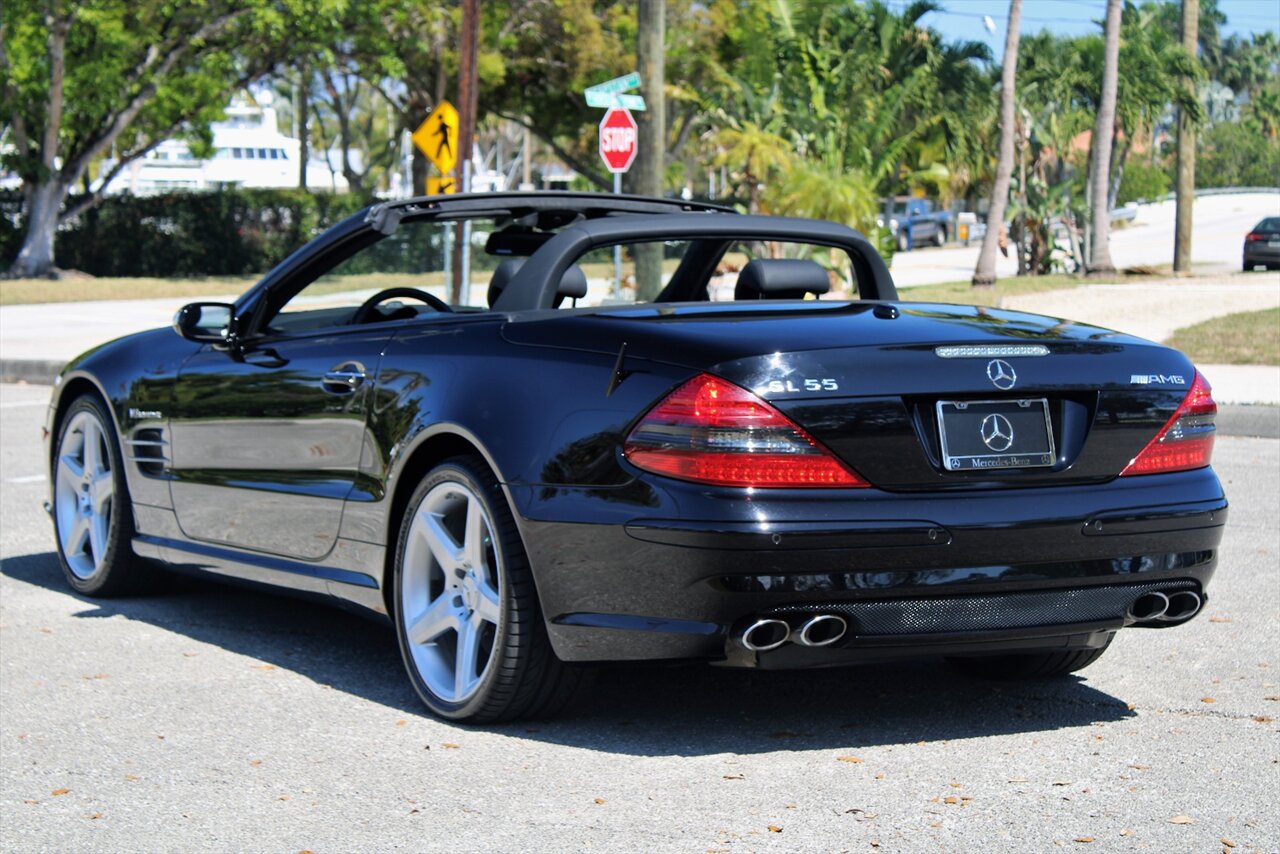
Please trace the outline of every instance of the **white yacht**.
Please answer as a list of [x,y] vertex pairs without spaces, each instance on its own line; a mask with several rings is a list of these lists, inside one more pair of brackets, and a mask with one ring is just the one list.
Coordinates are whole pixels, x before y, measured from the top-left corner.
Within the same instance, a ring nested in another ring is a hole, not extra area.
[[[108,185],[107,192],[145,195],[176,190],[202,190],[229,187],[264,188],[289,188],[297,186],[300,140],[280,132],[270,92],[256,94],[256,104],[238,97],[226,108],[226,120],[212,124],[214,156],[207,160],[196,159],[185,140],[166,139],[143,157],[130,163]],[[307,186],[312,189],[346,192],[349,188],[345,177],[324,160],[310,158],[307,165]],[[102,170],[108,170],[112,164],[106,160]]]

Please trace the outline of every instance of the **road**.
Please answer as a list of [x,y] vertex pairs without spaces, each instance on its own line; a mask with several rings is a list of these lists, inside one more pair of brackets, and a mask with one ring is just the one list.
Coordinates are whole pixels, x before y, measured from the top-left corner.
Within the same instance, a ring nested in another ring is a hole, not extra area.
[[[1240,270],[1244,234],[1265,216],[1280,214],[1280,193],[1244,193],[1198,197],[1194,207],[1192,258],[1197,270]],[[1112,260],[1117,269],[1172,264],[1174,235],[1174,203],[1170,201],[1140,206],[1133,222],[1113,230],[1111,241]],[[972,276],[981,246],[976,242],[969,246],[952,246],[894,254],[891,270],[897,286],[906,288],[939,282],[967,280]],[[997,256],[997,273],[1001,278],[1016,275],[1016,259]]]
[[195,581],[150,597],[98,602],[71,594],[60,576],[45,515],[37,433],[48,388],[0,385],[0,805],[0,848],[6,851],[353,851],[927,851],[1051,850],[1216,851],[1229,839],[1242,852],[1279,847],[1280,592],[1277,577],[1280,441],[1221,437],[1215,458],[1233,507],[1207,614],[1178,630],[1127,630],[1083,677],[1049,684],[999,685],[964,680],[938,662],[802,673],[755,673],[704,668],[621,668],[606,672],[574,715],[553,722],[465,728],[426,717],[409,688],[390,631],[333,608]]

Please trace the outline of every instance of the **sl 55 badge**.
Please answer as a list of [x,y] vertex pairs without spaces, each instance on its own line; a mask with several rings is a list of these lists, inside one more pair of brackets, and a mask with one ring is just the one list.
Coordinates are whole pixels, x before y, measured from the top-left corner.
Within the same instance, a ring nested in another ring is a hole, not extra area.
[[837,391],[839,387],[838,381],[833,378],[826,378],[814,379],[807,378],[795,380],[790,379],[770,381],[756,390],[760,392],[779,393],[787,393],[829,391]]

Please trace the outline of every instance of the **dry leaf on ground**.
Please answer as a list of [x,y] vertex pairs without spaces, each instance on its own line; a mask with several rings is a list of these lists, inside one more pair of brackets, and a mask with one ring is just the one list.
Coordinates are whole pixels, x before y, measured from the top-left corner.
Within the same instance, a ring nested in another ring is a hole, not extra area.
[[1194,819],[1189,816],[1182,814],[1184,815],[1177,815],[1169,819],[1169,823],[1184,825],[1188,825],[1194,823]]

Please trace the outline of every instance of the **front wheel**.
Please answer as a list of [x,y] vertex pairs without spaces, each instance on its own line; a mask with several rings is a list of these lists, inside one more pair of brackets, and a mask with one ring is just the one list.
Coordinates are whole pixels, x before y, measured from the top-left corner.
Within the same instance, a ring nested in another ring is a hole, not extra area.
[[394,582],[394,617],[402,656],[412,684],[427,708],[443,718],[480,723],[554,714],[569,701],[581,682],[584,671],[564,665],[553,653],[541,613],[530,568],[512,515],[497,482],[481,458],[458,456],[443,463],[430,472],[410,498],[397,546]]
[[100,398],[87,394],[76,399],[67,410],[60,427],[52,467],[53,489],[53,520],[59,560],[67,581],[77,592],[98,598],[140,592],[153,580],[153,569],[132,553],[134,526],[120,448],[112,420]]
[[975,657],[956,657],[947,659],[948,663],[966,675],[984,679],[1000,681],[1012,681],[1056,678],[1081,670],[1098,660],[1105,652],[1114,637],[1113,633],[1101,647],[1088,649]]

